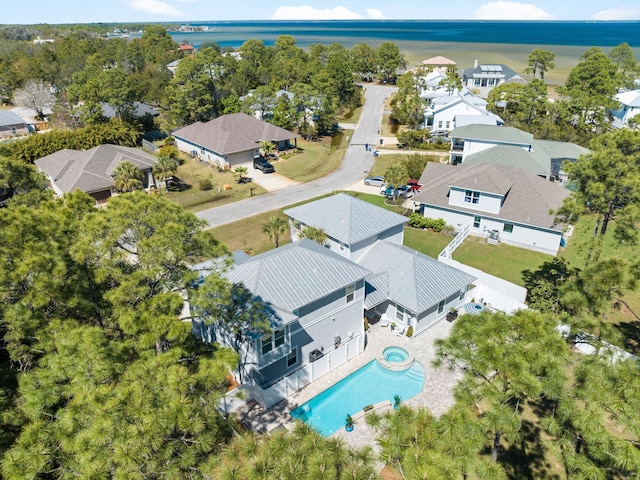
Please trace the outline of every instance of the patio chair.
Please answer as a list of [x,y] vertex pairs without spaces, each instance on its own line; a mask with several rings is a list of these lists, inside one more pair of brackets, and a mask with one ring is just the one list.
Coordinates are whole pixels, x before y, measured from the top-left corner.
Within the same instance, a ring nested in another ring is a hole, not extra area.
[[380,319],[380,325],[381,327],[385,327],[389,326],[389,321],[388,317],[384,314],[383,314]]
[[403,335],[405,331],[405,326],[401,325],[395,328],[395,335],[398,336],[403,336]]

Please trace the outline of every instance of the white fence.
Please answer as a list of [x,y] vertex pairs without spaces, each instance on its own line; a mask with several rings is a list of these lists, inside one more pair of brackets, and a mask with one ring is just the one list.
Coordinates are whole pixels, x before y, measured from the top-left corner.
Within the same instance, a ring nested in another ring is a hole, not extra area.
[[443,250],[439,255],[439,258],[442,257],[451,259],[453,253],[464,241],[470,234],[471,224],[467,224],[453,239]]
[[364,336],[361,335],[342,343],[340,347],[332,351],[327,353],[319,359],[311,363],[305,365],[299,369],[266,388],[263,388],[255,382],[248,383],[246,386],[248,397],[256,400],[266,409],[287,398],[307,385],[340,366],[352,358],[361,353],[364,348]]

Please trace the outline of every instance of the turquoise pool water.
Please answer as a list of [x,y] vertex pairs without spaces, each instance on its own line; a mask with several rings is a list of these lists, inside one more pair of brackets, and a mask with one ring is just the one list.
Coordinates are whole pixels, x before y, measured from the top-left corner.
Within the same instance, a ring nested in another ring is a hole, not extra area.
[[374,360],[340,381],[299,407],[289,412],[292,416],[309,424],[324,436],[328,436],[344,426],[344,421],[347,414],[353,415],[368,405],[377,403],[387,400],[393,403],[393,398],[397,393],[404,400],[411,398],[420,392],[424,383],[424,370],[421,364],[414,362],[411,367],[403,371],[392,371],[386,369]]
[[404,349],[400,347],[395,346],[391,346],[384,349],[383,354],[384,359],[389,362],[404,362],[408,360],[409,356],[408,352]]

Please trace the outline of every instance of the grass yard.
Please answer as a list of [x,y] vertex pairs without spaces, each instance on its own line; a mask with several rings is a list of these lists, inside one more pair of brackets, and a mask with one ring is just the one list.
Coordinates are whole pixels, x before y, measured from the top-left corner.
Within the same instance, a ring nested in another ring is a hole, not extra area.
[[438,233],[428,230],[423,230],[407,227],[404,229],[404,245],[433,258],[437,259],[441,251],[449,244],[453,237],[446,235],[443,233]]
[[544,262],[552,260],[552,256],[522,248],[515,247],[503,244],[495,245],[488,244],[484,238],[469,236],[453,254],[453,259],[467,265],[480,269],[485,272],[521,286],[525,284],[523,272],[527,270],[534,271],[538,270]]
[[[214,237],[226,245],[229,251],[243,250],[250,255],[256,255],[275,248],[275,243],[273,239],[269,239],[268,235],[262,232],[262,226],[272,215],[278,215],[285,219],[287,217],[281,212],[289,206],[283,209],[267,212],[233,222],[210,230],[213,233]],[[289,228],[280,236],[279,242],[280,246],[289,243]]]
[[365,100],[363,89],[359,89],[360,95],[360,100],[361,106],[351,109],[343,107],[338,110],[336,117],[336,121],[340,123],[346,123],[357,124],[361,116]]
[[345,130],[331,137],[323,137],[317,141],[306,141],[299,138],[297,143],[300,150],[299,152],[291,155],[286,154],[273,163],[277,172],[282,175],[293,180],[304,183],[320,178],[330,173],[340,166],[344,156],[347,146],[346,137],[353,133],[349,130]]
[[[174,202],[193,212],[233,202],[247,198],[251,195],[250,188],[254,188],[254,195],[265,193],[264,189],[253,183],[238,184],[236,179],[231,171],[220,172],[217,168],[196,160],[189,159],[178,168],[177,177],[181,179],[186,187],[180,191],[172,191],[169,198]],[[215,186],[210,190],[200,190],[198,181],[209,177]],[[229,185],[231,189],[225,190],[223,185]]]

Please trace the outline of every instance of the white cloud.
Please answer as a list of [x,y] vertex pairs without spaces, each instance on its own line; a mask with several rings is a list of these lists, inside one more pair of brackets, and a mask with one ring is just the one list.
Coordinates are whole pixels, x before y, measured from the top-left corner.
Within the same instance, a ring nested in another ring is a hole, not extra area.
[[599,11],[592,15],[592,19],[601,21],[608,20],[627,20],[636,19],[640,18],[640,7],[616,7],[605,10]]
[[496,1],[481,5],[474,13],[474,19],[483,20],[554,20],[556,17],[546,12],[542,9],[533,4],[504,1]]
[[361,15],[351,11],[347,7],[339,6],[332,8],[321,9],[308,5],[300,6],[279,6],[270,18],[274,20],[346,20],[370,18],[373,19],[381,19],[385,18],[384,14],[380,11],[376,9],[366,9],[366,15]]
[[126,2],[132,9],[154,14],[159,15],[163,15],[175,17],[184,17],[185,13],[169,3],[159,0],[127,0]]

